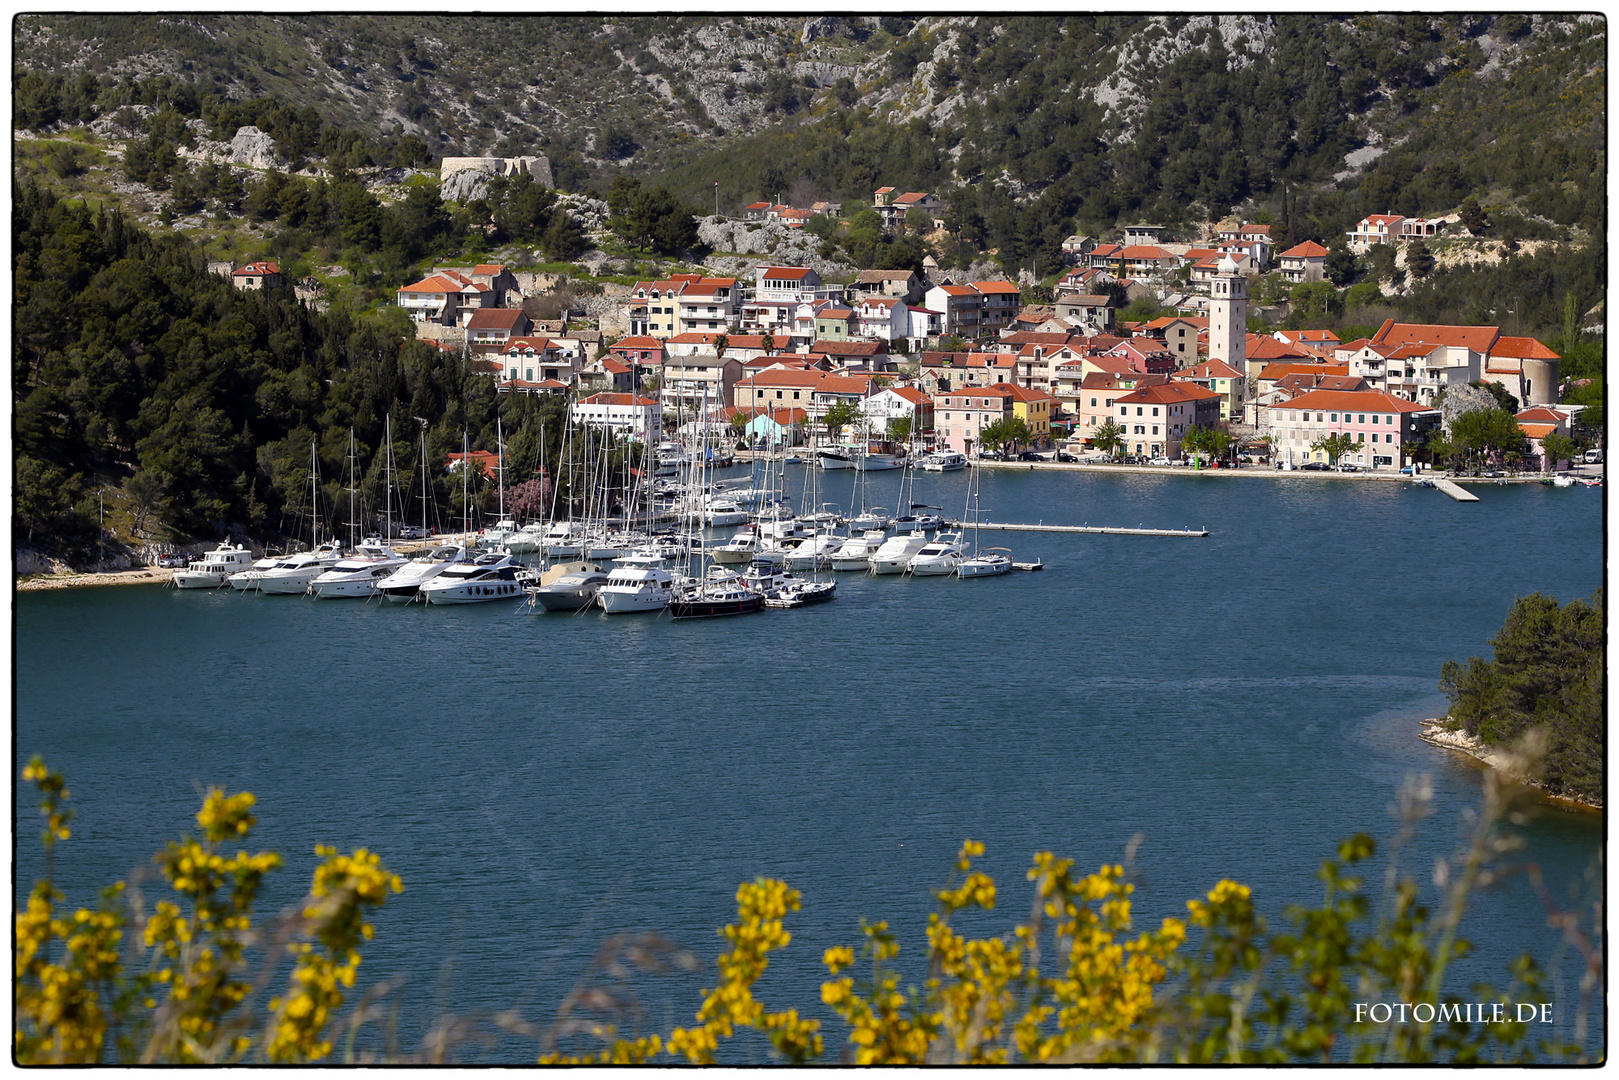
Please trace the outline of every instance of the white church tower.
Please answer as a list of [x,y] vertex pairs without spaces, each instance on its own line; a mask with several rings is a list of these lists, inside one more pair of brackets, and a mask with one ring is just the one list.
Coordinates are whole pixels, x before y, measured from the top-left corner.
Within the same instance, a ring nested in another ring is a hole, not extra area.
[[1211,282],[1209,313],[1209,357],[1224,362],[1237,371],[1248,375],[1245,356],[1247,311],[1246,280],[1228,253],[1216,266],[1216,273]]

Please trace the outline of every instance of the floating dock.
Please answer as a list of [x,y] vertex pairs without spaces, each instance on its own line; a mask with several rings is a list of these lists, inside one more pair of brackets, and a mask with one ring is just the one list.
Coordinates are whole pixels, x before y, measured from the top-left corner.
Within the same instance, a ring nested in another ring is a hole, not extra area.
[[1206,537],[1210,534],[1206,529],[1196,530],[1186,529],[1180,530],[1095,526],[995,523],[988,522],[968,523],[952,521],[947,524],[950,529],[975,529],[1011,531],[1147,536],[1174,537]]
[[1476,502],[1480,500],[1478,496],[1464,489],[1455,483],[1442,477],[1427,477],[1433,480],[1434,486],[1458,502]]

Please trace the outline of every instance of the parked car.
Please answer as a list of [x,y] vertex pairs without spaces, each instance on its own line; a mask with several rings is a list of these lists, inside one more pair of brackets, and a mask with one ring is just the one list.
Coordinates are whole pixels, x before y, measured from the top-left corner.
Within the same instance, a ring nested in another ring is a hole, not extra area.
[[160,554],[157,561],[158,568],[183,568],[189,565],[190,559],[189,553],[185,552]]
[[1056,461],[1064,463],[1077,463],[1080,459],[1075,455],[1065,451],[1058,451],[1055,457]]
[[1331,467],[1325,463],[1321,462],[1308,462],[1297,467],[1302,471],[1330,471]]
[[420,526],[403,525],[397,529],[398,537],[407,540],[413,540],[424,539],[426,535],[425,530]]
[[1355,464],[1345,464],[1338,467],[1338,471],[1348,473],[1357,473],[1362,471],[1360,466]]
[[1598,464],[1603,463],[1603,457],[1604,451],[1600,448],[1595,448],[1587,450],[1583,456],[1584,463],[1591,464]]
[[999,461],[1004,459],[1002,453],[994,450],[982,451],[977,455],[979,459],[984,460]]
[[1506,471],[1498,469],[1492,469],[1485,472],[1484,476],[1488,478],[1497,478],[1504,477],[1508,475]]
[[1414,470],[1412,466],[1406,466],[1399,469],[1400,474],[1409,476],[1414,475]]
[[1171,460],[1166,456],[1157,456],[1150,459],[1148,465],[1161,466],[1167,466],[1171,464]]
[[1044,455],[1036,451],[1030,450],[1025,450],[1019,454],[1018,460],[1023,461],[1043,461],[1047,460]]

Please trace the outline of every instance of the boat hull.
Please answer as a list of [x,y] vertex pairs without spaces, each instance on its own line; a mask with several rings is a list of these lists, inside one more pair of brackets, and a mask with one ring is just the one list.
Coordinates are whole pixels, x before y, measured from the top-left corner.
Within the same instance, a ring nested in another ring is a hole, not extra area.
[[451,604],[471,604],[513,599],[522,595],[522,588],[514,581],[495,580],[489,581],[458,583],[446,588],[433,588],[433,582],[423,585],[420,591],[423,598],[428,604],[440,605]]
[[548,611],[575,611],[582,610],[593,605],[601,585],[598,583],[594,585],[562,589],[533,589],[530,594],[539,606]]
[[658,612],[667,607],[670,601],[670,590],[666,588],[654,591],[621,591],[604,587],[596,594],[596,601],[603,611],[608,614],[645,613]]
[[952,556],[929,557],[925,560],[913,560],[909,567],[909,572],[916,576],[947,576],[955,573],[960,565],[960,557]]
[[173,582],[178,589],[215,589],[223,586],[226,582],[229,575],[223,572],[219,573],[191,571],[176,571]]
[[706,599],[702,598],[671,601],[668,606],[672,617],[676,619],[719,617],[751,613],[762,610],[765,605],[765,597],[755,594],[744,597],[721,599]]
[[973,559],[963,561],[958,568],[958,576],[962,578],[971,578],[993,576],[1009,573],[1013,568],[1009,560],[993,560]]

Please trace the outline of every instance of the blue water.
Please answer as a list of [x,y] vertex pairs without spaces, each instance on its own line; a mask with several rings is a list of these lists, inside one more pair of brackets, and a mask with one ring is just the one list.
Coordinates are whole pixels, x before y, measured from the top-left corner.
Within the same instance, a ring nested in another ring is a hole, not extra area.
[[[377,919],[361,982],[401,975],[399,1035],[408,1049],[438,1015],[515,1007],[543,1022],[610,933],[656,930],[699,954],[700,971],[637,980],[650,1030],[691,1022],[740,883],[760,875],[783,877],[804,893],[793,939],[757,989],[767,1003],[820,1014],[821,951],[858,940],[858,918],[889,919],[913,960],[925,949],[925,915],[963,837],[983,840],[1004,904],[971,929],[1001,933],[1027,913],[1024,871],[1034,850],[1052,849],[1088,868],[1118,860],[1138,833],[1138,926],[1173,914],[1223,876],[1250,884],[1263,911],[1320,898],[1316,868],[1349,833],[1393,834],[1390,806],[1406,776],[1431,774],[1435,812],[1404,859],[1426,883],[1436,857],[1456,851],[1483,784],[1477,767],[1417,740],[1416,719],[1443,711],[1436,678],[1444,660],[1483,654],[1516,595],[1588,596],[1603,580],[1601,492],[1484,486],[1479,504],[1458,505],[1433,489],[1328,479],[1067,474],[985,471],[981,499],[987,520],[1209,529],[1208,539],[986,532],[984,541],[1045,562],[1044,572],[973,581],[842,575],[831,605],[674,625],[666,617],[532,614],[504,604],[429,609],[136,586],[16,596],[17,748],[66,772],[79,814],[57,876],[72,901],[84,902],[187,826],[207,784],[259,795],[258,844],[289,856],[261,910],[272,912],[302,895],[316,842],[377,849],[407,886]],[[1505,961],[1527,950],[1549,962],[1559,954],[1540,901],[1519,874],[1477,899],[1465,928],[1478,949],[1451,984],[1505,980]],[[1549,810],[1520,829],[1557,895],[1600,868],[1601,819]],[[32,799],[19,794],[18,896],[39,872]],[[914,499],[960,513],[967,473],[920,476]],[[533,1045],[510,1037],[463,1060],[531,1060]],[[867,501],[894,507],[899,476],[872,474]],[[849,505],[853,475],[832,473],[821,498]],[[1575,991],[1565,984],[1559,1014],[1573,1017]]]

